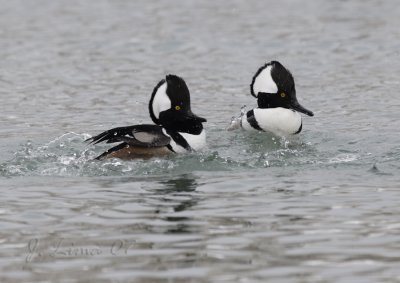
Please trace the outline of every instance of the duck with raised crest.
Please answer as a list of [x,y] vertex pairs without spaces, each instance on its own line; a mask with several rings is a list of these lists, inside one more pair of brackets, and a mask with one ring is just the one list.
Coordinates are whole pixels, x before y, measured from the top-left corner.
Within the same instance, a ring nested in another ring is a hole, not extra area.
[[112,143],[120,142],[120,144],[108,150],[95,159],[101,160],[108,158],[133,159],[138,158],[146,158],[165,155],[176,152],[180,153],[198,150],[206,145],[206,136],[202,123],[207,120],[195,115],[191,110],[189,90],[184,80],[176,75],[167,75],[165,79],[161,80],[154,89],[149,104],[149,110],[151,118],[155,124],[150,124],[136,125],[125,127],[114,128],[104,132],[87,140],[92,144],[96,144],[101,142]]
[[253,78],[250,86],[251,94],[257,99],[258,107],[246,112],[243,110],[240,116],[232,119],[232,122],[228,130],[233,130],[238,128],[242,128],[246,130],[252,130],[270,132],[276,135],[282,136],[286,136],[300,133],[302,129],[302,119],[300,113],[310,116],[315,115],[311,111],[301,106],[297,100],[294,80],[292,74],[281,64],[277,61],[271,61],[263,66],[258,70]]

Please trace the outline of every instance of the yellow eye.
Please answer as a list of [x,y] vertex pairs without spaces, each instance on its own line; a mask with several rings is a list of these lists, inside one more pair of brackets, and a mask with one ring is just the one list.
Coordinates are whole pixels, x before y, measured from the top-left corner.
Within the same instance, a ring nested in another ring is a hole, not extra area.
[[181,107],[177,105],[176,107],[175,105],[175,110],[179,111],[181,108]]
[[283,91],[280,95],[283,99],[286,95]]

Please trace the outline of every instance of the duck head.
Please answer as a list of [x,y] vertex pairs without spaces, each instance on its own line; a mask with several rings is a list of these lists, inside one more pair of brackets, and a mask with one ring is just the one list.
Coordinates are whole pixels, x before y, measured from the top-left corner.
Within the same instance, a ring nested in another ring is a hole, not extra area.
[[202,123],[207,121],[205,119],[196,115],[191,111],[190,94],[189,90],[184,80],[178,76],[169,74],[166,78],[160,81],[154,89],[149,104],[149,109],[150,115],[154,123],[162,126],[167,129],[182,132],[194,133],[202,130]]
[[293,77],[289,70],[286,69],[282,64],[277,61],[271,61],[260,68],[253,77],[250,87],[252,95],[258,99],[258,108],[272,108],[281,107],[291,109],[305,114],[309,116],[314,116],[313,112],[300,105],[297,99],[295,85]]

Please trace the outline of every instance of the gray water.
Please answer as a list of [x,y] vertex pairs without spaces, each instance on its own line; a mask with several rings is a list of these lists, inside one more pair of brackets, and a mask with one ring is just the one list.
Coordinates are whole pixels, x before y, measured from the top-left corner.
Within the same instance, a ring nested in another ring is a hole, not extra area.
[[[366,282],[400,282],[400,177],[399,93],[400,7],[398,1],[124,1],[39,1],[0,0],[0,282]],[[153,88],[169,72],[185,78],[191,92],[194,113],[207,118],[208,148],[201,152],[158,159],[131,161],[110,160],[97,162],[90,160],[110,146],[86,146],[84,139],[112,127],[150,122],[146,106]],[[270,135],[225,131],[233,115],[237,115],[242,105],[253,107],[256,103],[249,93],[249,84],[254,73],[264,62],[276,59],[282,62],[294,74],[299,101],[315,113],[315,117],[303,117],[303,133],[292,139],[281,139]]]

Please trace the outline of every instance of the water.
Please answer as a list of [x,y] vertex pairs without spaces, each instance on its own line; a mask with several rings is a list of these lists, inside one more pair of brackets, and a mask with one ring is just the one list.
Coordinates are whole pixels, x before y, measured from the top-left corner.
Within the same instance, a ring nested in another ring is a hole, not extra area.
[[[0,282],[377,282],[400,282],[399,171],[400,167],[399,98],[400,7],[396,1],[53,1],[17,1],[0,1],[0,139]],[[90,160],[108,147],[104,145],[88,148],[83,139],[112,127],[149,122],[147,103],[154,85],[169,72],[185,77],[191,91],[194,112],[207,118],[208,148],[198,153],[144,161],[111,160],[96,162]],[[305,117],[301,136],[286,140],[267,135],[225,131],[232,116],[238,114],[242,105],[254,106],[255,102],[249,93],[250,78],[264,61],[279,60],[294,74],[299,102],[315,113],[315,117]]]

